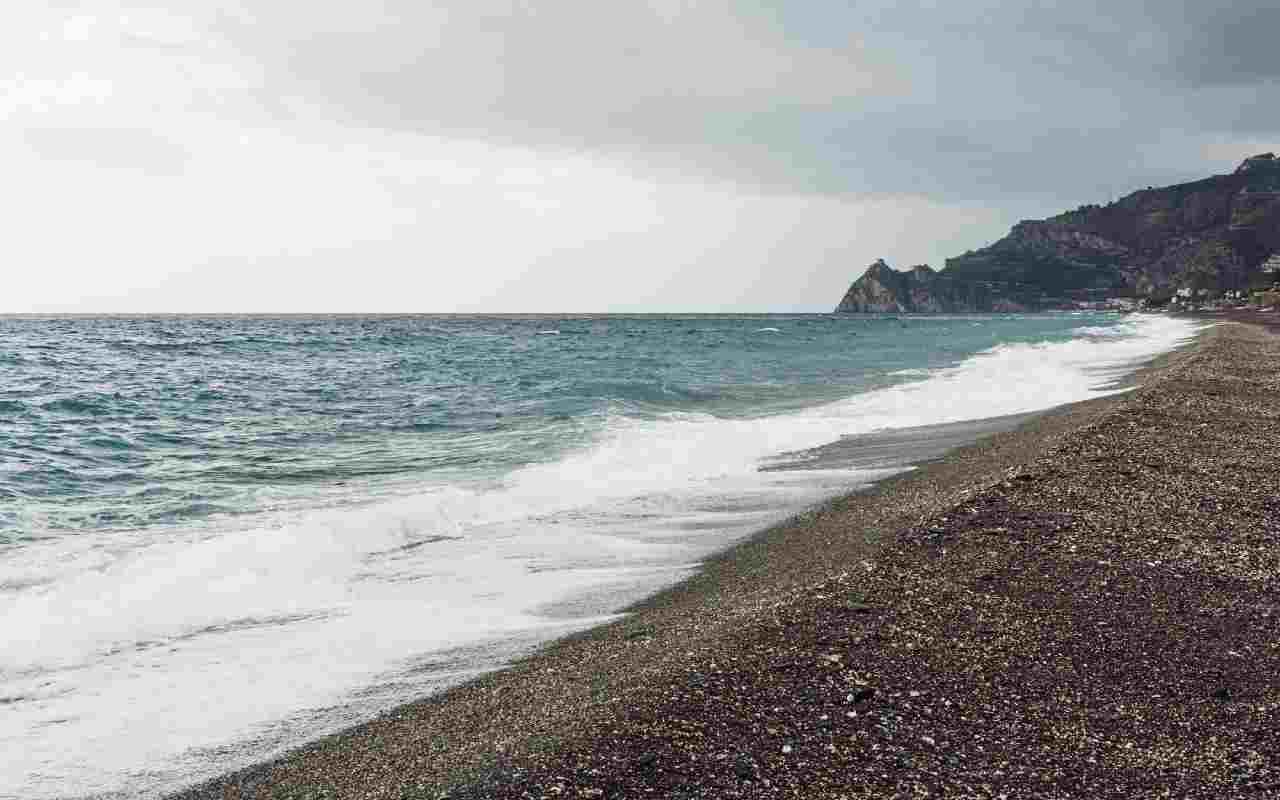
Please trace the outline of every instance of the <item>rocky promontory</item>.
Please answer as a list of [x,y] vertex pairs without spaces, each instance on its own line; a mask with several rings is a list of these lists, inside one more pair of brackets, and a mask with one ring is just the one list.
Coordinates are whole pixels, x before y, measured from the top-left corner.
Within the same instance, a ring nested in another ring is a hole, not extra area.
[[1106,206],[1087,205],[1047,219],[1018,222],[1004,238],[987,247],[948,259],[940,272],[921,265],[900,273],[878,259],[850,288],[835,311],[856,313],[911,312],[973,312],[1062,308],[1086,301],[1122,296],[1160,300],[1183,288],[1216,292],[1245,289],[1262,282],[1259,266],[1280,249],[1280,159],[1268,153],[1246,159],[1234,173],[1167,187],[1142,189]]
[[1001,301],[994,297],[989,286],[979,282],[959,281],[926,265],[918,265],[905,272],[894,270],[882,258],[870,266],[861,278],[850,287],[836,311],[844,311],[874,313],[941,313],[971,310],[992,310],[998,308]]

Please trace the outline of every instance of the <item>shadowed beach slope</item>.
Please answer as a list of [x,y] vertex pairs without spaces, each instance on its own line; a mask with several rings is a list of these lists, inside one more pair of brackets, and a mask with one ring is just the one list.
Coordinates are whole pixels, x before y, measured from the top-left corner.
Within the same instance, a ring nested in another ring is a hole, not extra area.
[[1065,407],[955,452],[936,463],[828,504],[728,551],[687,582],[643,604],[624,620],[555,644],[527,661],[304,748],[275,761],[218,779],[181,797],[557,798],[1280,797],[1280,445],[1280,338],[1255,326],[1227,323],[1149,369],[1127,395]]

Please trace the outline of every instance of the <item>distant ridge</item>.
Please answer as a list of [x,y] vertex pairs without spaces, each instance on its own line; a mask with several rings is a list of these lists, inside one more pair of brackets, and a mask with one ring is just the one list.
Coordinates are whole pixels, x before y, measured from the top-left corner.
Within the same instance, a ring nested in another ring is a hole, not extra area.
[[940,272],[922,264],[902,273],[893,269],[882,259],[875,262],[852,285],[834,311],[847,313],[1023,311],[1070,307],[1080,301],[1100,300],[1112,295],[1163,298],[1184,287],[1214,291],[1244,289],[1261,278],[1261,266],[1280,249],[1280,159],[1270,152],[1246,159],[1233,173],[1167,187],[1142,189],[1106,206],[1089,205],[1046,219],[1019,222],[1004,238],[987,247],[948,259]]

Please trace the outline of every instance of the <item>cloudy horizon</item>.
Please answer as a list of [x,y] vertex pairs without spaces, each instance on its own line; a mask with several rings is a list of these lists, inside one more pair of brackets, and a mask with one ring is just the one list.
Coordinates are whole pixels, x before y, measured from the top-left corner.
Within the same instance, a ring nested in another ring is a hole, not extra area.
[[160,7],[104,0],[33,5],[7,13],[0,68],[6,246],[9,279],[0,312],[531,312],[828,311],[866,266],[880,257],[899,268],[942,260],[999,239],[1013,223],[1134,191],[1229,171],[1246,156],[1280,147],[1280,50],[1270,43],[1280,10],[1257,0],[1207,7],[1179,0],[1082,1],[1065,8],[1034,2],[727,3],[668,0],[621,4],[550,2],[199,3],[177,0]]

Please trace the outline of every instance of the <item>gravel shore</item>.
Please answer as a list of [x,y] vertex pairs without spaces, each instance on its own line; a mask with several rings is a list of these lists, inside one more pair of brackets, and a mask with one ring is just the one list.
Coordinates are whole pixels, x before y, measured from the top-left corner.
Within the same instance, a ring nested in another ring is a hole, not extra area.
[[268,763],[229,775],[179,795],[183,798],[507,798],[1280,797],[1280,337],[1252,325],[1226,323],[1142,372],[1132,393],[1054,410],[1014,430],[955,451],[943,460],[821,507],[723,553],[695,577],[639,606],[624,620],[557,643],[508,669],[400,709]]

